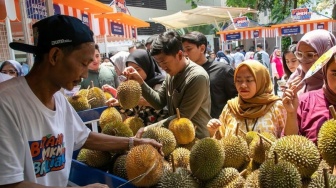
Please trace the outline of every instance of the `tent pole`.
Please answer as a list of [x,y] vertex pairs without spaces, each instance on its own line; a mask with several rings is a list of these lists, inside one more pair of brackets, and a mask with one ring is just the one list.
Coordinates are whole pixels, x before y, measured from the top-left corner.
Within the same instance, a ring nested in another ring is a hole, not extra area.
[[228,16],[229,14],[230,19],[232,22],[235,30],[237,30],[237,29],[234,23],[231,13],[228,11],[227,10]]
[[[7,36],[7,39],[8,43],[13,42],[11,27],[10,21],[8,17],[8,15],[5,19],[5,24]],[[15,54],[13,49],[9,48],[9,51],[10,59],[15,60]]]

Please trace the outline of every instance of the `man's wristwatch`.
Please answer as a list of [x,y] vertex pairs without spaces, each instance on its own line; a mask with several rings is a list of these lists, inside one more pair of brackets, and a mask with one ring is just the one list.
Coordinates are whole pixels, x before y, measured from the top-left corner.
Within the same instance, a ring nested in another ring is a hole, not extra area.
[[129,150],[131,150],[134,146],[134,137],[130,137],[129,140],[128,147],[129,145]]

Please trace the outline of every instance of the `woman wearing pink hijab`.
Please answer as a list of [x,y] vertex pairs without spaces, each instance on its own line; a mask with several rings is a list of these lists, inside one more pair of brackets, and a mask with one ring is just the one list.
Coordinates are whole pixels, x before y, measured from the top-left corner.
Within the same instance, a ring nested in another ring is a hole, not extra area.
[[[299,67],[297,69],[290,77],[287,82],[289,88],[294,85],[298,85],[299,83],[304,77],[306,73],[319,57],[332,47],[336,45],[336,39],[333,34],[326,30],[319,29],[315,30],[309,32],[304,35],[298,43],[295,54],[300,63]],[[303,87],[298,91],[298,95],[309,91],[316,90],[322,88],[323,84],[323,74],[321,70],[315,74],[311,77],[305,80],[299,87]]]

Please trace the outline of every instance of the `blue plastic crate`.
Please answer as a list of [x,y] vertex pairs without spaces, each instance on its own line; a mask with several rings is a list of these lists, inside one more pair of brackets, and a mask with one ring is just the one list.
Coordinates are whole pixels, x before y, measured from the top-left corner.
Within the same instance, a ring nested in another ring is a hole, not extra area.
[[[89,184],[98,183],[106,184],[111,188],[115,188],[127,182],[126,180],[103,171],[89,166],[85,164],[73,159],[72,162],[70,174],[69,179],[69,181],[79,186],[84,186]],[[135,188],[135,186],[130,183],[123,186],[121,187],[124,188]]]
[[80,117],[81,118],[83,122],[88,122],[96,120],[99,120],[101,113],[108,107],[106,106],[103,107],[95,108],[82,111],[77,112]]

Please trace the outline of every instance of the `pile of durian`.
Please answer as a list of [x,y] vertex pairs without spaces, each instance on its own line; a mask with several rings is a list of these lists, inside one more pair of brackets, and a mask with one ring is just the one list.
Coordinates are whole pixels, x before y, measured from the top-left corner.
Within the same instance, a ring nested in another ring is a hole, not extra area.
[[[206,138],[199,140],[195,137],[195,129],[191,121],[179,116],[170,123],[169,128],[158,127],[150,128],[143,134],[143,138],[152,138],[163,144],[163,156],[153,147],[149,145],[136,146],[127,153],[116,151],[107,152],[93,151],[82,149],[77,159],[93,167],[100,168],[110,173],[125,179],[137,187],[184,188],[290,188],[306,187],[311,188],[336,188],[336,176],[332,175],[336,160],[336,120],[329,120],[324,123],[318,135],[318,146],[303,136],[297,135],[285,136],[279,139],[270,133],[249,132],[245,133],[237,128],[236,133],[218,140],[213,138]],[[140,118],[131,117],[123,122],[119,113],[111,106],[102,114],[100,125],[104,134],[131,137],[136,133],[138,129],[144,126]]]

